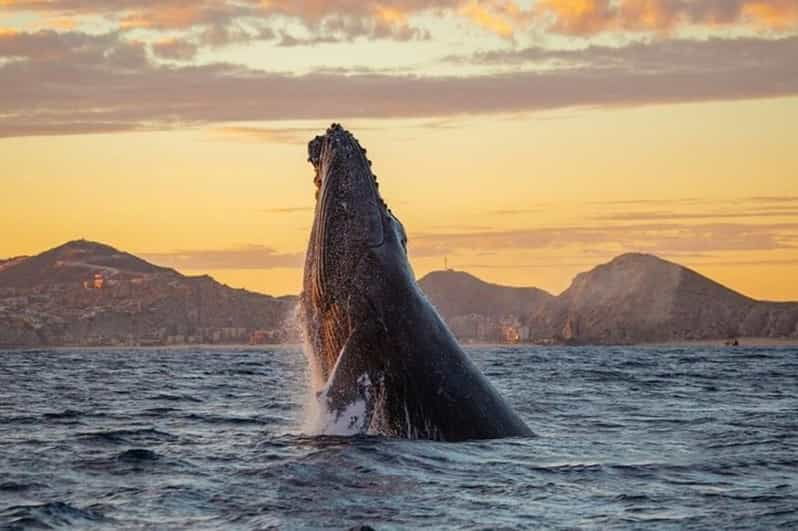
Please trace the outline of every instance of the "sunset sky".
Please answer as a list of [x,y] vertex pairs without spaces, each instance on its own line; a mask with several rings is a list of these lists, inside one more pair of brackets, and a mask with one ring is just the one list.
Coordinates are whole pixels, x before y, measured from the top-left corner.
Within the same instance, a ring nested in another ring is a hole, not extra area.
[[307,162],[306,142],[336,120],[352,130],[369,152],[386,201],[408,228],[410,256],[418,276],[448,264],[497,283],[537,286],[559,294],[577,273],[627,251],[649,252],[686,265],[749,296],[798,301],[798,0],[306,0],[183,1],[179,0],[0,0],[0,257],[34,254],[77,237],[100,241],[190,274],[208,273],[230,285],[278,295],[299,292],[302,260],[313,215],[313,170]]

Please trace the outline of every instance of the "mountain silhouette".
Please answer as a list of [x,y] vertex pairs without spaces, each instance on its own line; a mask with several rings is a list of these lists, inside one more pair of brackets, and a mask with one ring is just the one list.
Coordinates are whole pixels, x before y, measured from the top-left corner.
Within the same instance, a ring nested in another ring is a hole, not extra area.
[[[470,275],[455,271],[439,271],[431,273],[420,280],[421,286],[448,321],[474,313],[494,322],[497,330],[503,321],[515,319],[530,341],[617,344],[690,340],[718,340],[736,337],[798,338],[798,303],[782,303],[754,300],[730,289],[688,268],[648,254],[631,253],[622,255],[577,276],[566,290],[558,296],[550,296],[534,288],[511,288],[487,284]],[[486,301],[480,310],[479,300]]]
[[[34,256],[0,260],[0,346],[121,345],[161,345],[166,344],[268,342],[298,340],[293,322],[296,297],[273,297],[223,285],[209,276],[186,276],[171,268],[162,267],[105,244],[77,239]],[[688,268],[651,255],[630,252],[576,276],[568,289],[556,296],[534,287],[511,287],[488,283],[466,272],[450,270],[431,272],[419,280],[419,285],[459,338],[466,341],[527,341],[544,343],[621,344],[691,340],[723,340],[734,337],[798,338],[798,303],[758,301],[732,290]]]
[[276,298],[226,286],[207,276],[185,276],[172,269],[158,266],[104,244],[77,239],[32,257],[24,257],[0,263],[0,345],[13,346],[70,345],[150,345],[202,343],[278,342],[295,336],[290,323],[295,302],[293,297]]

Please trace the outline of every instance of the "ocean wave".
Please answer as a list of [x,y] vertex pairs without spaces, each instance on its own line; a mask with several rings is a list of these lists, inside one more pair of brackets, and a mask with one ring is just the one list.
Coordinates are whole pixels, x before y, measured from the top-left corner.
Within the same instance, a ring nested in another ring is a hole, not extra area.
[[104,515],[89,508],[80,508],[65,502],[57,501],[37,504],[12,506],[0,512],[0,518],[7,523],[7,529],[46,529],[67,527],[72,528],[79,528],[83,526],[93,526],[98,523],[106,520]]
[[43,352],[35,355],[8,354],[0,385],[0,528],[119,529],[252,529],[256,528],[343,529],[368,524],[375,529],[658,528],[794,528],[798,522],[798,384],[798,360],[793,349],[620,348],[511,346],[469,348],[470,355],[536,432],[537,437],[456,443],[399,440],[382,437],[317,435],[303,429],[308,395],[306,362],[298,350],[275,348],[267,351],[192,349]]

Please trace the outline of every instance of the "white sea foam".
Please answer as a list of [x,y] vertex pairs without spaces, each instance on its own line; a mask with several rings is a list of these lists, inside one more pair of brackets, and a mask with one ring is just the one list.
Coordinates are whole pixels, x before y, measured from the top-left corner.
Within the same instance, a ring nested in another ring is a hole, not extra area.
[[368,428],[367,420],[368,408],[368,402],[371,398],[372,386],[368,374],[364,373],[357,379],[357,399],[346,405],[343,409],[331,410],[329,406],[329,387],[335,376],[341,359],[340,353],[328,381],[320,385],[323,381],[319,364],[309,344],[305,342],[304,348],[310,370],[308,386],[309,392],[305,404],[305,421],[302,432],[313,435],[325,435],[348,436],[364,433]]
[[320,433],[326,435],[349,436],[362,433],[366,430],[365,421],[367,410],[367,406],[366,399],[361,397],[348,405],[341,411],[331,411],[327,406],[327,397],[325,393],[319,396],[319,406],[318,411],[323,411],[324,413],[319,419],[319,423]]

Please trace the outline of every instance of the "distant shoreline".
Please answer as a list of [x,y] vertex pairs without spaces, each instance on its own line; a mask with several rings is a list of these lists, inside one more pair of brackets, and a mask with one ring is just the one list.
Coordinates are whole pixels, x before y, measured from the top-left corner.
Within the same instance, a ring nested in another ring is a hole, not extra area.
[[[798,346],[798,338],[779,338],[757,337],[740,337],[736,338],[739,343],[738,347],[755,346],[759,347],[774,346]],[[648,346],[655,347],[659,346],[666,347],[693,346],[727,346],[724,340],[686,340],[682,341],[671,341],[663,342],[641,343],[634,346]]]
[[[741,337],[737,339],[739,343],[737,347],[726,345],[726,340],[717,339],[713,340],[684,340],[660,342],[648,342],[629,344],[595,344],[591,343],[579,344],[557,344],[477,342],[459,342],[463,348],[475,347],[500,347],[509,348],[514,347],[537,348],[565,347],[570,348],[593,347],[628,347],[651,348],[662,347],[666,348],[683,347],[721,347],[734,348],[757,347],[798,347],[798,338]],[[131,350],[151,351],[162,350],[177,350],[198,349],[221,350],[229,349],[240,350],[269,350],[280,347],[294,347],[302,350],[302,343],[291,343],[257,344],[243,343],[239,344],[192,344],[131,346],[119,345],[104,346],[100,345],[88,346],[71,345],[51,346],[0,346],[0,350],[9,351],[50,350],[56,351],[79,350],[112,350],[116,351]]]
[[119,351],[130,350],[153,351],[199,349],[205,349],[222,350],[226,349],[243,350],[268,350],[277,347],[295,347],[301,349],[302,343],[280,343],[258,344],[255,345],[247,343],[235,344],[217,344],[187,343],[185,344],[157,345],[110,345],[106,346],[100,345],[83,346],[79,345],[65,345],[55,346],[51,345],[37,346],[0,346],[0,350],[9,351],[19,351],[50,350],[57,351],[80,350],[84,351],[105,350]]

